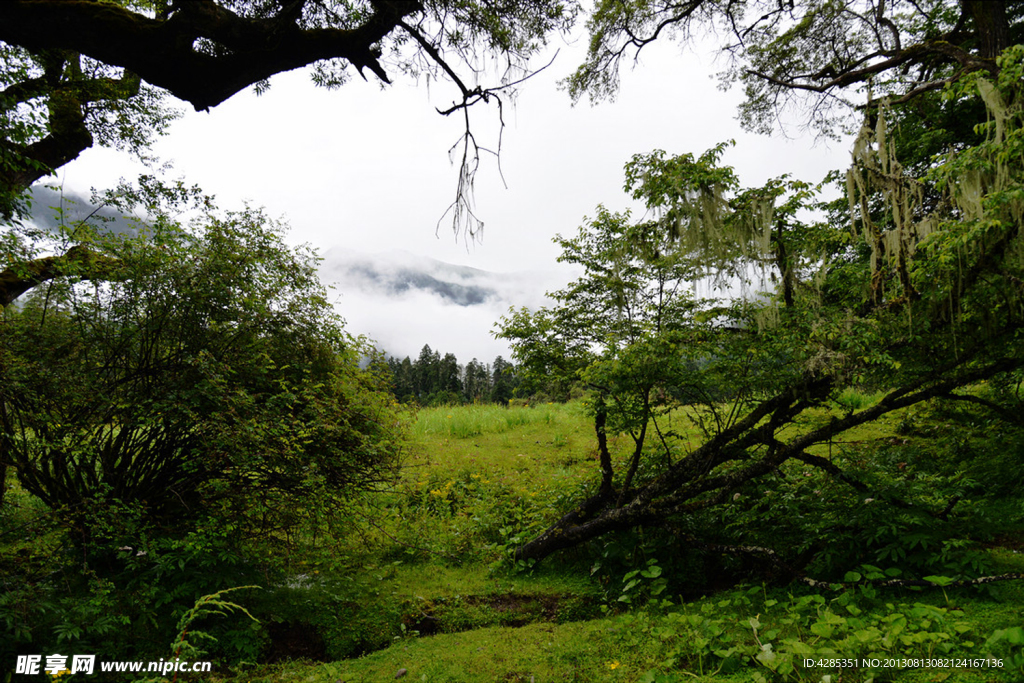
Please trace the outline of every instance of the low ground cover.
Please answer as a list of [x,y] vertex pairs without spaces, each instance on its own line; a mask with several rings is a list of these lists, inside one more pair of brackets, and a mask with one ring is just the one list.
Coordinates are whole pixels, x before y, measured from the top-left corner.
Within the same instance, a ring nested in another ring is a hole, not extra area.
[[[831,681],[906,680],[1017,681],[1024,665],[1020,643],[1024,596],[1018,583],[1001,583],[998,587],[890,590],[859,586],[813,589],[797,584],[781,587],[755,583],[739,588],[723,588],[672,557],[657,557],[659,545],[618,539],[530,568],[509,562],[508,551],[529,534],[549,523],[596,477],[592,427],[580,403],[513,408],[459,407],[423,409],[414,419],[403,480],[377,504],[374,528],[348,549],[354,556],[362,552],[370,574],[385,575],[383,591],[400,605],[378,642],[384,648],[358,658],[306,664],[290,663],[247,671],[247,680],[387,681],[403,670],[411,681],[595,681],[758,680]],[[816,445],[815,454],[851,462],[868,457],[892,457],[894,471],[903,472],[956,430],[968,433],[955,417],[917,409],[850,433],[843,443]],[[885,668],[884,659],[988,658],[1001,658],[1003,668]],[[1017,550],[995,541],[977,550],[988,573],[1021,572],[1024,560]],[[805,658],[881,660],[877,667],[805,669]],[[891,579],[898,571],[869,565],[856,578]],[[848,407],[841,403],[813,412],[809,419],[825,421]],[[808,478],[806,485],[837,494],[844,484]],[[681,415],[674,417],[676,430],[697,429]],[[893,539],[891,561],[911,543]],[[845,402],[878,400],[876,395],[847,395]],[[628,449],[627,436],[616,435],[611,448]],[[922,537],[920,552],[942,553]],[[702,586],[685,586],[686,578],[706,580]],[[370,601],[376,614],[388,611]]]
[[[871,549],[869,561],[832,580],[849,584],[808,587],[752,561],[698,548],[683,552],[677,531],[617,535],[533,566],[511,561],[512,548],[548,524],[594,484],[597,466],[592,425],[581,403],[507,408],[472,406],[424,409],[411,416],[402,478],[386,492],[353,497],[346,503],[348,524],[331,534],[292,541],[257,589],[232,594],[260,623],[237,612],[207,619],[202,625],[219,640],[201,645],[221,665],[216,677],[244,681],[362,682],[395,679],[462,682],[561,681],[669,683],[682,680],[747,681],[1017,681],[1024,675],[1024,590],[1018,581],[980,587],[887,589],[863,583],[912,576],[894,567],[937,566],[947,556],[946,576],[1023,572],[1020,487],[1000,474],[1000,461],[967,457],[967,449],[986,448],[979,435],[995,438],[987,424],[972,424],[966,414],[935,409],[906,412],[850,434],[844,443],[816,445],[815,453],[851,468],[862,458],[886,459],[897,477],[877,489],[888,495],[923,495],[920,489],[940,487],[939,474],[975,462],[960,512],[973,523],[994,516],[973,536],[937,541],[930,526],[909,529],[898,520]],[[756,514],[770,520],[774,510],[793,505],[809,518],[828,513],[827,497],[851,494],[847,485],[795,470],[760,492],[775,507],[739,506],[714,521],[727,534]],[[58,551],[56,529],[33,547],[6,535],[5,559],[28,564]],[[15,488],[9,495],[5,530],[41,521],[33,500]],[[950,657],[977,661],[998,658],[1003,667],[886,667],[885,659],[938,660]],[[851,668],[803,666],[806,659],[845,659],[880,663]],[[683,413],[672,417],[674,431],[700,436]],[[826,420],[846,407],[840,404],[814,410],[809,419]],[[612,452],[628,452],[628,436],[612,435]],[[994,499],[985,498],[985,486],[998,488]],[[872,397],[846,396],[845,401],[871,401]],[[779,530],[779,539],[800,528]]]

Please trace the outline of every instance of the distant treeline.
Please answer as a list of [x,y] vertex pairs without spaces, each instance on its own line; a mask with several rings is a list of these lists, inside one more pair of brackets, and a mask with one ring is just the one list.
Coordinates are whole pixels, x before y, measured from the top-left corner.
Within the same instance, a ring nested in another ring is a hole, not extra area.
[[513,397],[520,382],[513,364],[498,355],[491,364],[482,363],[475,358],[464,366],[460,364],[454,354],[447,353],[443,356],[428,345],[424,345],[417,359],[413,361],[408,356],[401,360],[388,355],[386,361],[391,371],[394,394],[398,400],[404,403],[417,403],[421,405],[436,405],[466,403],[507,403]]

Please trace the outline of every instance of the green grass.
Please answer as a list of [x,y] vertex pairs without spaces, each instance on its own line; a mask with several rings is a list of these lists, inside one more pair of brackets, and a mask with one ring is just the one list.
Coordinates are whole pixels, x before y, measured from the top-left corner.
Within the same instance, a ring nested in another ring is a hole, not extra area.
[[[883,627],[908,614],[910,625],[901,633],[922,640],[920,645],[897,644],[886,649],[856,648],[849,639],[824,639],[807,630],[828,613],[845,620],[849,615],[829,598],[799,611],[782,608],[797,599],[785,591],[754,588],[728,591],[669,613],[639,612],[564,624],[538,622],[518,628],[491,627],[427,637],[398,638],[391,647],[356,659],[326,663],[296,663],[250,670],[245,681],[302,681],[308,683],[356,683],[391,680],[404,668],[410,681],[462,683],[492,683],[504,681],[583,681],[596,683],[710,681],[733,683],[754,681],[759,673],[773,680],[820,681],[828,671],[807,672],[802,666],[803,654],[792,656],[797,665],[789,678],[771,678],[767,667],[748,659],[744,666],[737,655],[731,660],[713,656],[712,649],[744,649],[750,653],[763,652],[763,644],[773,644],[778,655],[793,654],[787,639],[797,638],[819,656],[869,658],[984,657],[982,645],[991,625],[1012,623],[1020,618],[1020,593],[1013,587],[1014,600],[986,600],[967,590],[938,593],[908,593],[879,608],[873,622]],[[960,682],[1019,681],[1024,674],[1020,669],[954,669],[909,667],[891,676],[884,670],[831,670],[832,680],[847,683],[890,680],[914,682],[955,681]],[[948,650],[937,649],[947,635],[957,640]],[[940,604],[928,609],[927,604],[949,600],[957,605]]]
[[[774,678],[750,657],[762,643],[772,641],[775,652],[792,656],[796,641],[816,651],[841,656],[852,646],[837,634],[834,643],[813,634],[809,627],[828,612],[850,617],[828,592],[810,608],[786,608],[790,590],[736,589],[669,610],[703,616],[715,635],[686,629],[662,610],[615,614],[617,589],[595,582],[586,554],[561,556],[524,575],[495,570],[509,548],[556,519],[598,475],[592,425],[578,404],[523,407],[467,406],[419,410],[411,426],[407,465],[397,487],[369,503],[362,513],[375,523],[344,549],[351,566],[325,581],[345,580],[357,589],[366,612],[349,614],[348,630],[369,629],[383,648],[357,658],[306,664],[295,662],[246,670],[239,680],[326,682],[392,681],[399,670],[407,670],[403,680],[460,682],[561,681],[671,683],[677,681],[752,681],[760,673],[772,680],[821,681],[821,675],[799,670]],[[927,654],[953,637],[950,654],[980,656],[985,640],[996,630],[1024,622],[1024,591],[1019,582],[998,585],[999,598],[967,589],[892,592],[865,606],[869,626],[878,629],[905,612],[921,644],[896,644],[877,651],[906,656]],[[815,453],[854,458],[867,457],[877,449],[906,443],[927,453],[931,440],[946,434],[925,411],[890,416],[845,434],[842,443],[817,445]],[[924,681],[1018,681],[1024,672],[908,670],[887,677],[883,670],[875,680]],[[810,426],[872,403],[878,396],[851,395],[802,417]],[[990,557],[996,571],[1024,571],[1022,555],[1008,550],[992,550]],[[701,638],[723,650],[746,647],[748,663],[732,672]],[[682,411],[673,417],[673,429],[697,446],[701,435]],[[869,672],[833,671],[832,682],[855,683],[868,680]],[[632,445],[628,436],[612,435],[611,446],[615,457],[625,459]],[[897,426],[910,420],[917,426],[912,434],[897,435]],[[993,647],[1010,655],[1013,648],[1005,643]],[[760,620],[757,633],[749,626],[751,616]],[[601,618],[601,605],[614,607]]]
[[502,433],[528,425],[553,425],[565,418],[567,411],[564,405],[550,404],[526,407],[521,406],[509,407],[488,404],[486,405],[439,407],[435,408],[423,408],[419,410],[412,428],[412,437],[419,439],[442,436],[462,439],[487,434]]
[[[393,489],[349,501],[351,525],[289,559],[293,581],[249,597],[246,604],[264,623],[265,649],[276,639],[281,652],[315,631],[317,647],[290,652],[329,659],[324,664],[295,661],[238,669],[236,681],[356,682],[393,680],[399,669],[407,670],[402,680],[471,683],[578,681],[599,683],[701,681],[747,682],[771,673],[752,659],[761,643],[771,642],[776,653],[792,654],[797,640],[818,652],[848,653],[838,635],[829,642],[809,630],[827,611],[851,617],[829,592],[810,608],[782,608],[802,588],[736,588],[685,605],[678,596],[687,586],[669,585],[676,607],[618,613],[623,577],[592,571],[597,549],[563,553],[522,574],[508,571],[508,551],[559,518],[599,477],[592,423],[579,404],[525,407],[472,406],[423,409],[411,416],[405,468]],[[914,625],[923,644],[889,646],[890,654],[919,654],[945,637],[954,638],[951,654],[978,655],[993,632],[1024,623],[1024,587],[1018,581],[998,585],[994,596],[966,589],[891,592],[862,607],[876,628],[894,613],[924,610]],[[814,452],[848,461],[885,456],[897,466],[937,459],[937,445],[959,434],[984,434],[984,429],[918,409],[863,426],[834,443],[816,445]],[[1020,681],[1024,672],[909,670],[877,681]],[[877,398],[852,395],[834,405],[817,408],[800,418],[811,427]],[[987,555],[995,572],[1024,571],[1024,555],[1011,549],[993,548]],[[702,436],[684,411],[677,412],[670,428],[696,448]],[[623,462],[633,446],[628,435],[610,435],[612,456]],[[716,653],[731,649],[749,659],[733,672]],[[767,680],[820,682],[822,676],[796,671]],[[833,672],[832,683],[867,681],[867,672]],[[1007,488],[1006,515],[1020,508],[1019,491]],[[15,489],[19,507],[7,511],[20,518],[33,503]],[[999,653],[1024,655],[1019,646],[994,644]],[[685,624],[671,613],[700,616],[700,624]],[[798,481],[809,489],[820,486],[796,471]],[[1000,460],[978,474],[997,470],[1009,461]],[[1006,542],[1020,550],[1020,534]],[[756,634],[749,623],[752,616],[761,624]],[[916,602],[940,611],[912,607]]]
[[253,611],[260,617],[286,624],[310,623],[324,638],[324,652],[345,657],[380,648],[416,633],[451,633],[494,626],[587,619],[600,615],[601,592],[584,566],[570,568],[553,564],[541,571],[518,575],[495,569],[520,534],[536,531],[555,518],[595,468],[587,420],[577,405],[544,405],[536,408],[479,406],[422,409],[411,425],[406,463],[399,482],[389,491],[349,502],[359,531],[329,540],[327,556],[307,557],[292,569],[308,577],[299,587],[279,587],[266,591]]
[[486,628],[467,633],[401,640],[389,649],[355,660],[331,663],[305,665],[293,664],[285,667],[260,671],[244,678],[249,681],[293,681],[305,683],[353,683],[394,680],[398,672],[404,669],[407,673],[402,680],[460,683],[510,681],[581,681],[594,682],[630,679],[620,660],[615,659],[613,647],[617,646],[614,636],[615,620],[602,619],[561,625],[538,623],[519,628]]

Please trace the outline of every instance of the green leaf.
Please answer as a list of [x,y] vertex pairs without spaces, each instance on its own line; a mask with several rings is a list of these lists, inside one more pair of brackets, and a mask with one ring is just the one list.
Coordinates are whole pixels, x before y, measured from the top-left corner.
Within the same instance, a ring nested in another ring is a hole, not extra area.
[[951,584],[955,582],[955,579],[945,576],[933,575],[924,577],[924,580],[934,584],[941,587],[949,586]]
[[835,627],[833,625],[818,621],[811,625],[810,629],[812,633],[826,639],[831,638],[831,637],[835,631]]

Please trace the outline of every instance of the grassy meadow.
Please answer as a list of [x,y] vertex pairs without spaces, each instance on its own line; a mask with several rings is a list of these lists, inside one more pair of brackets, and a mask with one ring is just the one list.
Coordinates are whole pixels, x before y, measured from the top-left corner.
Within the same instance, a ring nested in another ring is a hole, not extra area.
[[[358,683],[394,680],[471,683],[578,681],[584,682],[767,681],[1024,681],[1024,587],[1016,580],[985,588],[813,590],[803,585],[772,586],[756,581],[716,585],[694,565],[634,536],[610,538],[597,545],[554,556],[534,567],[510,561],[510,549],[554,520],[596,482],[597,466],[592,424],[579,402],[564,405],[440,407],[410,412],[406,461],[399,483],[390,490],[350,502],[352,526],[295,560],[293,583],[238,597],[261,620],[260,663],[235,667],[229,677],[239,681],[294,681],[298,683]],[[848,435],[844,443],[819,446],[820,454],[854,459],[890,445],[923,449],[953,428],[920,410],[897,415]],[[981,548],[988,573],[1024,572],[1020,535]],[[804,668],[806,659],[876,659],[876,666]],[[671,428],[699,442],[699,431],[681,414]],[[612,452],[625,457],[629,436],[611,437]],[[869,578],[887,577],[885,565],[860,570]],[[874,397],[844,396],[834,410]],[[977,662],[989,656],[1001,659],[1001,669]],[[975,659],[969,668],[942,658]],[[807,419],[829,420],[828,411],[820,410]],[[894,668],[886,659],[910,659]]]

